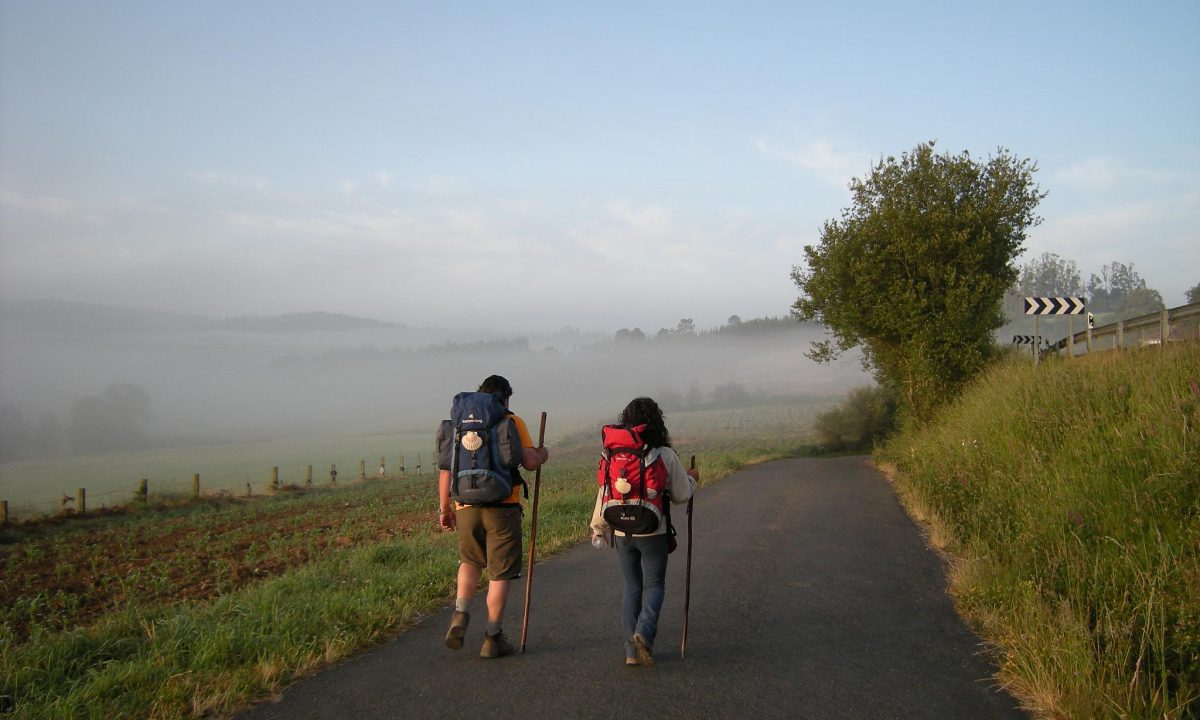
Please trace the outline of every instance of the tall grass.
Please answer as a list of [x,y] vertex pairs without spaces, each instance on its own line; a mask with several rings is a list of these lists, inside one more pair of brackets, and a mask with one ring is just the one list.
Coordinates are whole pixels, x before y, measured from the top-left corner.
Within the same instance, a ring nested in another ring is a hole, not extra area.
[[[453,596],[457,554],[454,535],[435,530],[436,488],[431,476],[427,492],[428,521],[404,529],[399,538],[330,550],[303,567],[241,588],[204,603],[124,605],[90,625],[61,631],[44,622],[28,640],[0,632],[0,714],[13,718],[147,717],[178,718],[228,713],[298,677],[394,635],[424,615],[441,607]],[[757,414],[751,410],[679,416],[672,426],[681,454],[696,454],[706,486],[746,464],[804,452],[807,428],[795,421],[810,414],[804,407],[791,412],[772,408]],[[595,490],[595,454],[598,438],[575,447],[558,448],[541,475],[538,521],[538,560],[576,544],[586,536]],[[339,489],[331,508],[356,505],[355,493],[378,493],[376,484]],[[730,444],[731,431],[739,440]]]
[[1102,354],[1032,366],[1025,358],[1012,358],[984,375],[929,428],[904,432],[879,452],[879,459],[895,467],[898,487],[910,506],[931,520],[955,557],[951,588],[965,613],[1000,650],[1004,679],[1032,705],[1051,717],[1178,718],[1200,716],[1200,347],[1190,344],[1166,349]]

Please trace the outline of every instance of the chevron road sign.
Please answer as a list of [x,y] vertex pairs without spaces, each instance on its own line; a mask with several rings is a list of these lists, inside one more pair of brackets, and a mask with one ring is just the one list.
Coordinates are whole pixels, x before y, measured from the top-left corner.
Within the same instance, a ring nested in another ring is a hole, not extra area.
[[1025,297],[1024,302],[1024,315],[1072,315],[1085,313],[1085,304],[1084,299],[1076,297]]
[[1038,336],[1026,335],[1014,335],[1013,338],[1012,343],[1017,345],[1024,344],[1040,344],[1045,341]]

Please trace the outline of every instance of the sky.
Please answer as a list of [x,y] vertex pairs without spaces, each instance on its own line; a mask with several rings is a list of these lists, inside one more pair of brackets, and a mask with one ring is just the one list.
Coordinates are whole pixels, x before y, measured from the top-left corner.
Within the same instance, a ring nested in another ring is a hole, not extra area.
[[0,300],[53,298],[223,317],[321,311],[427,326],[535,331],[673,327],[685,316],[705,330],[730,317],[786,316],[798,292],[789,274],[826,223],[851,204],[847,184],[878,161],[930,140],[942,151],[985,159],[1000,148],[1037,162],[1043,223],[1031,229],[1021,264],[1050,251],[1075,262],[1085,278],[1113,261],[1130,264],[1173,308],[1200,279],[1200,3],[1183,2],[677,2],[200,2],[0,0]]

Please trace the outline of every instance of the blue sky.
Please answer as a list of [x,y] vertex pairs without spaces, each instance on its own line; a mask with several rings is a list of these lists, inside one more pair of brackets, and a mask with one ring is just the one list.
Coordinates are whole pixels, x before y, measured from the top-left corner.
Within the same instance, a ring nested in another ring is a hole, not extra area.
[[[730,316],[784,315],[796,295],[789,269],[850,200],[846,185],[882,156],[899,154],[924,141],[983,158],[1000,147],[1038,162],[1044,223],[1031,231],[1023,263],[1049,251],[1076,262],[1085,278],[1113,260],[1131,264],[1174,307],[1200,278],[1200,3],[1011,2],[996,8],[974,3],[521,3],[76,2],[0,0],[0,298],[59,298],[224,316],[324,310],[424,325],[497,326],[518,331],[673,327],[681,316],[711,328]],[[512,301],[499,320],[493,308],[496,296]]]

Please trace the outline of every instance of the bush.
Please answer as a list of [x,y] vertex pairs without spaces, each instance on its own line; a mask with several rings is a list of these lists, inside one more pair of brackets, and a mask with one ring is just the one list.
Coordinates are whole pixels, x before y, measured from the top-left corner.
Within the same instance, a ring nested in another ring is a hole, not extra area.
[[871,448],[877,440],[885,438],[893,430],[896,408],[896,404],[884,388],[876,386],[855,388],[842,405],[819,414],[814,422],[814,429],[821,449],[832,452],[865,450]]

